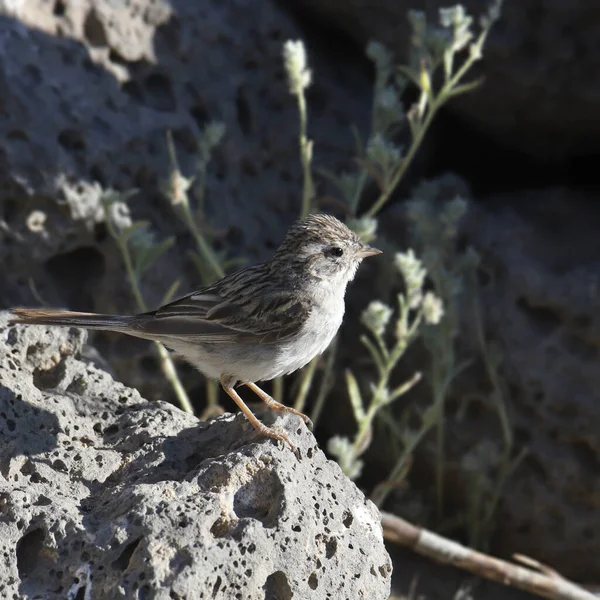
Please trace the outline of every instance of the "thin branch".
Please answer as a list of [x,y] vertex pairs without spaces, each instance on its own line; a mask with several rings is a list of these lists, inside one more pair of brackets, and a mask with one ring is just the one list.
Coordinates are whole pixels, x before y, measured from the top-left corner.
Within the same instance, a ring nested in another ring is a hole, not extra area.
[[537,570],[518,565],[484,554],[412,524],[390,513],[381,512],[385,539],[408,547],[419,554],[443,564],[448,564],[468,571],[478,576],[526,591],[551,600],[598,600],[595,595],[576,584],[567,580],[551,569],[532,559],[525,560],[521,555],[516,555],[516,559]]

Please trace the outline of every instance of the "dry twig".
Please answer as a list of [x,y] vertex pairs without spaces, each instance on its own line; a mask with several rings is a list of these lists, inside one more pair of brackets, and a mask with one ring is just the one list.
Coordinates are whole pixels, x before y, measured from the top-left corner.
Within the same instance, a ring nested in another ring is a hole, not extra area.
[[468,571],[476,575],[553,600],[599,600],[594,594],[560,576],[557,572],[533,559],[516,554],[514,558],[528,567],[520,566],[485,554],[464,546],[427,530],[418,527],[392,514],[381,512],[385,539],[408,547],[419,554],[443,564],[448,564]]

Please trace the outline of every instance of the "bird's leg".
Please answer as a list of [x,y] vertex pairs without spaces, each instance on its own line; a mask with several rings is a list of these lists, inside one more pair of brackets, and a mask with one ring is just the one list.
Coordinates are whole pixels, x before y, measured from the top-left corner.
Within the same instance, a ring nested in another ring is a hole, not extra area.
[[267,426],[260,422],[250,409],[235,390],[231,384],[232,383],[221,380],[221,384],[224,390],[234,401],[256,431],[261,435],[282,441],[288,444],[295,453],[296,447],[292,443],[285,431],[279,431]]
[[279,412],[289,412],[302,418],[310,429],[313,430],[313,425],[311,420],[308,416],[293,408],[285,405],[277,401],[254,383],[250,382],[244,383],[272,410]]

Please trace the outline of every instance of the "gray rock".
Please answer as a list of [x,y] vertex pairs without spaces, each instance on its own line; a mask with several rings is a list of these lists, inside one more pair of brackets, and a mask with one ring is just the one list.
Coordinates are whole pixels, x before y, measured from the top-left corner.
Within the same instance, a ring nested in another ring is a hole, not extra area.
[[226,415],[206,424],[164,402],[148,402],[88,362],[78,359],[87,335],[79,330],[7,326],[7,313],[0,314],[0,593],[3,598],[195,598],[349,598],[388,598],[392,566],[385,550],[377,510],[319,449],[314,438],[298,418],[278,417],[271,423],[286,428],[299,451],[298,455],[258,436],[241,415]]
[[[242,251],[249,259],[267,254],[300,210],[301,174],[298,146],[298,117],[295,99],[289,94],[283,66],[282,52],[284,40],[304,38],[303,32],[275,2],[229,0],[204,6],[192,0],[83,0],[71,3],[34,0],[26,3],[0,3],[0,78],[5,108],[0,115],[1,201],[9,203],[8,225],[19,225],[14,232],[38,241],[27,253],[38,261],[79,246],[84,238],[94,247],[93,229],[102,219],[98,198],[89,185],[94,182],[124,190],[141,187],[143,194],[132,202],[136,218],[151,218],[161,231],[170,231],[177,223],[164,217],[171,211],[158,191],[170,172],[165,133],[172,131],[182,172],[190,177],[196,173],[199,157],[198,135],[209,121],[221,120],[228,131],[208,173],[205,210],[214,228],[228,232],[228,250]],[[308,54],[315,76],[310,91],[310,136],[318,135],[314,147],[316,163],[333,168],[336,162],[352,160],[347,151],[354,146],[350,125],[367,123],[372,87],[366,74],[350,66],[332,64],[331,59],[312,49],[308,41]],[[33,207],[47,214],[45,226],[32,231],[25,224]],[[15,202],[18,196],[32,196],[30,202]]]

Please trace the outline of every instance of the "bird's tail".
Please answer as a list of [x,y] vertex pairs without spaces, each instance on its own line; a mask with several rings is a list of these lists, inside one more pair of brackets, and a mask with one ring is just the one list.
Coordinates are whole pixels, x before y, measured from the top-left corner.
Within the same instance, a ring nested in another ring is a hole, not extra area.
[[12,309],[12,313],[15,317],[9,322],[12,324],[24,324],[80,327],[88,329],[129,332],[132,322],[137,317],[113,315],[106,315],[93,313],[75,312],[50,309]]

